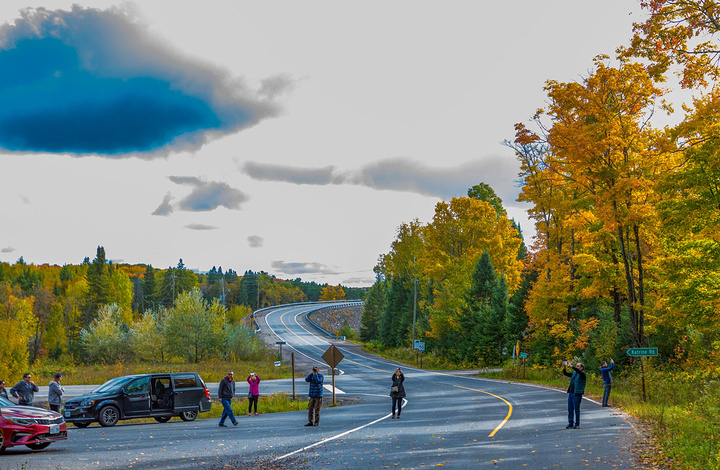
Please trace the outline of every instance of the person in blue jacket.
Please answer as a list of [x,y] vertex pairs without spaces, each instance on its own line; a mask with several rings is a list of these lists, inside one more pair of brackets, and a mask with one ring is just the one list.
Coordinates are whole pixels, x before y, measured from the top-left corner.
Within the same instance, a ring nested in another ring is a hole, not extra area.
[[586,384],[586,376],[583,363],[577,363],[576,367],[572,367],[573,372],[571,373],[566,370],[567,361],[563,361],[563,375],[570,377],[570,383],[567,391],[568,397],[568,419],[569,423],[565,429],[578,429],[580,426],[580,407]]
[[608,400],[610,395],[612,382],[612,377],[610,372],[614,367],[614,360],[610,358],[610,363],[609,367],[606,361],[602,361],[600,369],[603,379],[604,385],[604,389],[602,401],[602,407],[608,407]]
[[313,367],[312,372],[304,380],[309,383],[309,395],[308,410],[308,423],[304,426],[319,426],[320,410],[322,405],[323,389],[323,375],[319,373],[319,369],[317,367]]

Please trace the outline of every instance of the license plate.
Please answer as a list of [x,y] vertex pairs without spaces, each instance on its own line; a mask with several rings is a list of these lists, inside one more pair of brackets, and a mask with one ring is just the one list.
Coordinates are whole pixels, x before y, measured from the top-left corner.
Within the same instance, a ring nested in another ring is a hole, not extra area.
[[67,411],[65,413],[65,417],[67,418],[71,416],[71,412]]
[[60,430],[60,426],[58,425],[50,425],[49,428],[49,434],[53,435],[54,434],[59,434]]

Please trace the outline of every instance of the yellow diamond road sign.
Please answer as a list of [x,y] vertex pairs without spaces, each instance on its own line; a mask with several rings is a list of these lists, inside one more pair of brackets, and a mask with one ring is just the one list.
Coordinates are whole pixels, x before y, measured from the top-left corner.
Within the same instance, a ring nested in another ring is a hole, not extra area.
[[326,352],[322,355],[322,359],[332,368],[336,367],[344,357],[340,350],[333,345],[331,345]]

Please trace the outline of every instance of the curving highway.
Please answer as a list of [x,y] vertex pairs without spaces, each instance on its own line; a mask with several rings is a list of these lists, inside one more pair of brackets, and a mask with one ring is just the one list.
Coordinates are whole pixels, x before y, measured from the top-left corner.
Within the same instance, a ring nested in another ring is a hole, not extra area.
[[[317,468],[336,469],[421,468],[440,466],[452,468],[475,468],[484,467],[546,469],[557,468],[639,468],[630,451],[635,439],[635,431],[621,413],[584,398],[581,429],[566,431],[567,417],[566,393],[552,389],[422,370],[402,365],[407,399],[400,420],[391,420],[389,392],[391,376],[398,364],[362,352],[349,343],[333,342],[345,356],[336,371],[336,396],[360,399],[358,404],[322,409],[319,427],[305,427],[307,412],[278,413],[255,417],[239,416],[239,427],[218,428],[216,420],[199,420],[189,423],[174,420],[166,424],[119,425],[113,428],[69,428],[69,439],[40,452],[10,448],[0,459],[0,469],[29,468],[148,468],[269,468]],[[284,352],[294,351],[297,365],[296,384],[298,394],[308,394],[304,378],[312,365],[320,366],[327,385],[331,383],[329,370],[320,357],[331,344],[331,339],[308,323],[306,317],[318,304],[284,306],[264,313],[257,321],[264,333],[272,333],[285,343]],[[263,382],[261,391],[291,390],[290,380]],[[237,393],[241,397],[246,391],[239,382]],[[333,395],[326,389],[326,398]]]

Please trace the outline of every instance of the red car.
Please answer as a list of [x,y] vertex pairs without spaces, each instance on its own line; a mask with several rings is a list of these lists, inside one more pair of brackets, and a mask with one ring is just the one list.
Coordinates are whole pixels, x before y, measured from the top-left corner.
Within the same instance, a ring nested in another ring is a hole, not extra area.
[[24,445],[34,450],[44,449],[53,442],[67,439],[66,424],[63,417],[59,413],[41,408],[26,406],[18,406],[4,398],[0,398],[0,453],[4,452],[7,447]]

